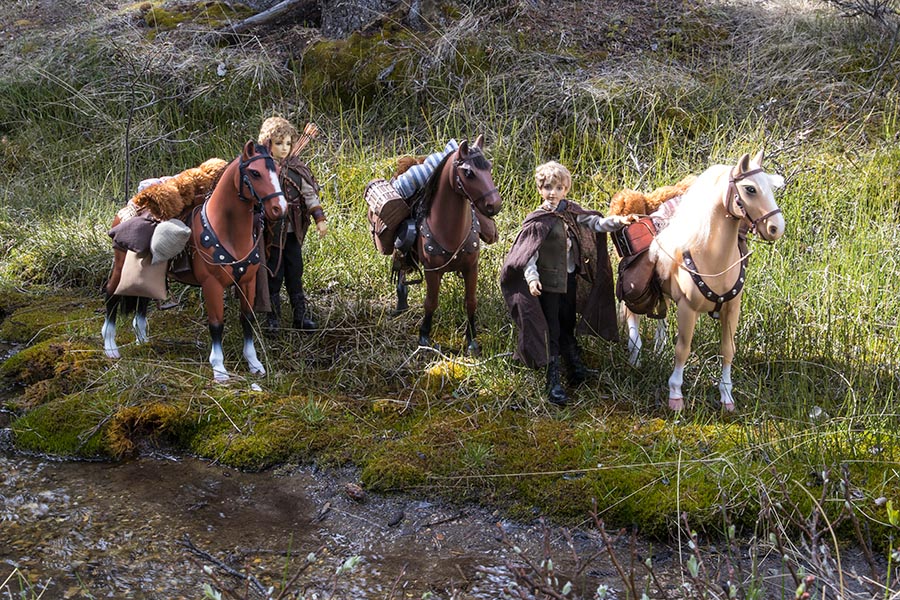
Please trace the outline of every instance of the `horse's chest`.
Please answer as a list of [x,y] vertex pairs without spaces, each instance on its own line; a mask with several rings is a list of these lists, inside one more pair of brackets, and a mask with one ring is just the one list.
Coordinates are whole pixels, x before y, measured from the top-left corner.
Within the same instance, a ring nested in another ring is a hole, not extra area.
[[261,261],[258,240],[259,233],[258,228],[254,227],[252,236],[254,244],[252,250],[244,257],[240,259],[234,257],[222,243],[219,237],[213,229],[206,214],[204,203],[199,212],[201,227],[199,238],[200,245],[207,250],[211,264],[226,267],[230,266],[232,278],[237,282],[250,271],[252,265],[258,265]]
[[[748,261],[748,255],[743,255],[740,260],[738,272],[736,276],[730,274],[734,269],[730,268],[722,275],[705,273],[700,269],[689,251],[684,251],[683,265],[693,284],[693,292],[688,296],[713,303],[714,307],[709,313],[711,317],[717,319],[724,304],[738,297],[742,290],[746,279],[746,268]],[[726,287],[731,283],[731,287]]]
[[473,208],[471,218],[472,223],[466,236],[459,247],[451,249],[444,248],[436,239],[432,228],[429,226],[427,218],[422,218],[419,226],[424,250],[427,255],[432,256],[450,259],[457,256],[461,253],[468,254],[472,254],[479,251],[480,245],[480,224],[475,214]]

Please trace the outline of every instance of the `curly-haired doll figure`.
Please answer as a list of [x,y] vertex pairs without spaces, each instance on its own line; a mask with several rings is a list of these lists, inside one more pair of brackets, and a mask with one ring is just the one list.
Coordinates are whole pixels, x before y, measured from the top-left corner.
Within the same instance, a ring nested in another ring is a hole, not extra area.
[[612,272],[606,242],[606,233],[618,230],[634,220],[631,216],[604,217],[600,212],[585,209],[566,198],[572,183],[571,172],[558,162],[552,161],[537,166],[534,178],[543,203],[526,217],[501,269],[500,279],[502,293],[518,330],[516,358],[533,368],[546,367],[546,389],[549,401],[558,405],[567,405],[569,398],[560,381],[560,356],[566,365],[568,384],[579,386],[588,376],[576,338],[576,332],[597,335],[608,340],[618,340]]
[[319,187],[309,167],[292,151],[300,138],[294,126],[282,117],[270,117],[263,122],[258,138],[258,142],[269,147],[271,155],[280,165],[280,180],[288,205],[288,210],[284,219],[266,228],[267,266],[270,273],[268,284],[271,309],[267,318],[267,328],[276,329],[280,326],[281,306],[280,291],[283,284],[286,288],[292,309],[292,328],[305,330],[316,329],[317,325],[310,317],[302,283],[303,271],[302,248],[309,225],[314,220],[320,236],[324,237],[327,231],[327,221],[318,196]]

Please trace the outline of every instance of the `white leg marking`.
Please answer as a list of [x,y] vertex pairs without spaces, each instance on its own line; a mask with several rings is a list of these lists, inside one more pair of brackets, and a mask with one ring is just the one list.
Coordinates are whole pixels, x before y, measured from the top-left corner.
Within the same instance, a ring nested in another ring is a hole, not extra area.
[[658,319],[654,335],[654,352],[658,354],[662,352],[665,349],[668,342],[667,329],[667,324],[665,319]]
[[136,314],[132,322],[136,338],[136,344],[143,344],[149,342],[148,329],[148,325],[146,315],[140,315]]
[[104,350],[107,357],[113,359],[120,359],[120,354],[115,340],[116,334],[116,327],[115,322],[105,319],[102,329],[102,335],[104,342]]
[[214,378],[216,382],[223,382],[228,381],[230,377],[224,365],[224,357],[222,347],[217,344],[213,344],[210,354],[209,360],[214,372]]
[[735,410],[735,404],[732,391],[733,391],[733,384],[731,378],[731,364],[723,365],[720,383],[719,384],[720,398],[723,408],[727,411],[731,412]]
[[669,408],[675,411],[679,411],[683,409],[684,405],[682,390],[684,367],[678,367],[676,366],[673,371],[668,380],[669,390]]
[[243,350],[243,355],[249,367],[251,373],[257,375],[265,375],[266,373],[265,369],[262,364],[258,359],[254,343],[251,338],[244,341]]
[[636,367],[640,367],[640,353],[642,346],[639,330],[639,316],[626,310],[626,317],[628,329],[628,348],[629,354],[628,361],[631,366]]

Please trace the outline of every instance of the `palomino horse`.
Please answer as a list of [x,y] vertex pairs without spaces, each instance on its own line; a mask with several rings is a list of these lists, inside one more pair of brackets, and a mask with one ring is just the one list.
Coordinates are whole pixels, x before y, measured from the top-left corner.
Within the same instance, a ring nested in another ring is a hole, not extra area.
[[[751,160],[746,153],[735,166],[714,165],[701,174],[682,197],[669,223],[656,237],[649,249],[664,294],[675,303],[678,329],[674,369],[668,380],[670,409],[680,411],[684,405],[682,390],[684,368],[690,351],[696,322],[701,311],[721,320],[720,353],[722,357],[722,370],[719,388],[722,407],[729,411],[735,410],[731,368],[735,350],[734,337],[738,321],[748,255],[745,244],[739,244],[739,235],[742,225],[769,241],[776,241],[785,232],[785,220],[774,199],[773,190],[785,184],[781,176],[767,173],[762,169],[763,151]],[[639,316],[625,308],[629,335],[630,363],[636,366],[641,345],[639,334]],[[661,342],[665,324],[662,320],[657,331],[657,348]]]
[[[224,291],[235,284],[240,290],[241,323],[243,331],[243,355],[252,374],[265,375],[265,370],[257,356],[253,339],[253,306],[255,298],[255,280],[260,260],[258,214],[262,211],[269,220],[281,219],[287,208],[274,161],[266,148],[249,141],[245,146],[241,155],[227,165],[211,194],[201,206],[195,207],[190,217],[191,236],[186,247],[192,263],[190,271],[169,275],[180,282],[201,287],[212,345],[209,359],[216,381],[226,381],[230,377],[225,367],[222,345],[224,326]],[[115,295],[125,258],[125,251],[116,249],[112,273],[104,289],[106,296],[106,314],[102,331],[106,356],[119,359],[119,351],[115,341],[117,308],[122,297]],[[138,298],[134,326],[137,344],[148,341],[146,314],[148,298]]]
[[[481,352],[476,339],[475,313],[477,306],[476,294],[480,245],[480,225],[474,210],[492,218],[500,211],[502,202],[491,175],[491,165],[482,152],[483,136],[479,135],[471,146],[464,140],[458,149],[444,158],[422,190],[422,199],[415,209],[419,234],[415,246],[418,259],[422,265],[426,284],[425,311],[419,332],[419,346],[432,346],[430,337],[434,313],[437,309],[442,276],[448,272],[459,272],[463,278],[465,289],[465,306],[467,315],[466,348],[468,354],[477,355]],[[397,287],[397,311],[406,310],[408,289],[404,271],[400,270]]]

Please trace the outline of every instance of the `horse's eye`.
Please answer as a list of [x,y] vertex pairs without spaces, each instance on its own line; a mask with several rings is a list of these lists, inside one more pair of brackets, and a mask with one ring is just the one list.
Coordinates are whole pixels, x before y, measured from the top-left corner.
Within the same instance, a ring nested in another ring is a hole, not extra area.
[[475,178],[475,175],[472,169],[464,166],[463,171],[464,175],[467,179],[471,179]]
[[751,195],[756,194],[756,188],[753,186],[745,186],[745,189],[749,195],[750,193]]
[[261,175],[259,171],[255,169],[248,169],[249,174],[254,178],[258,178],[257,179],[261,177]]

